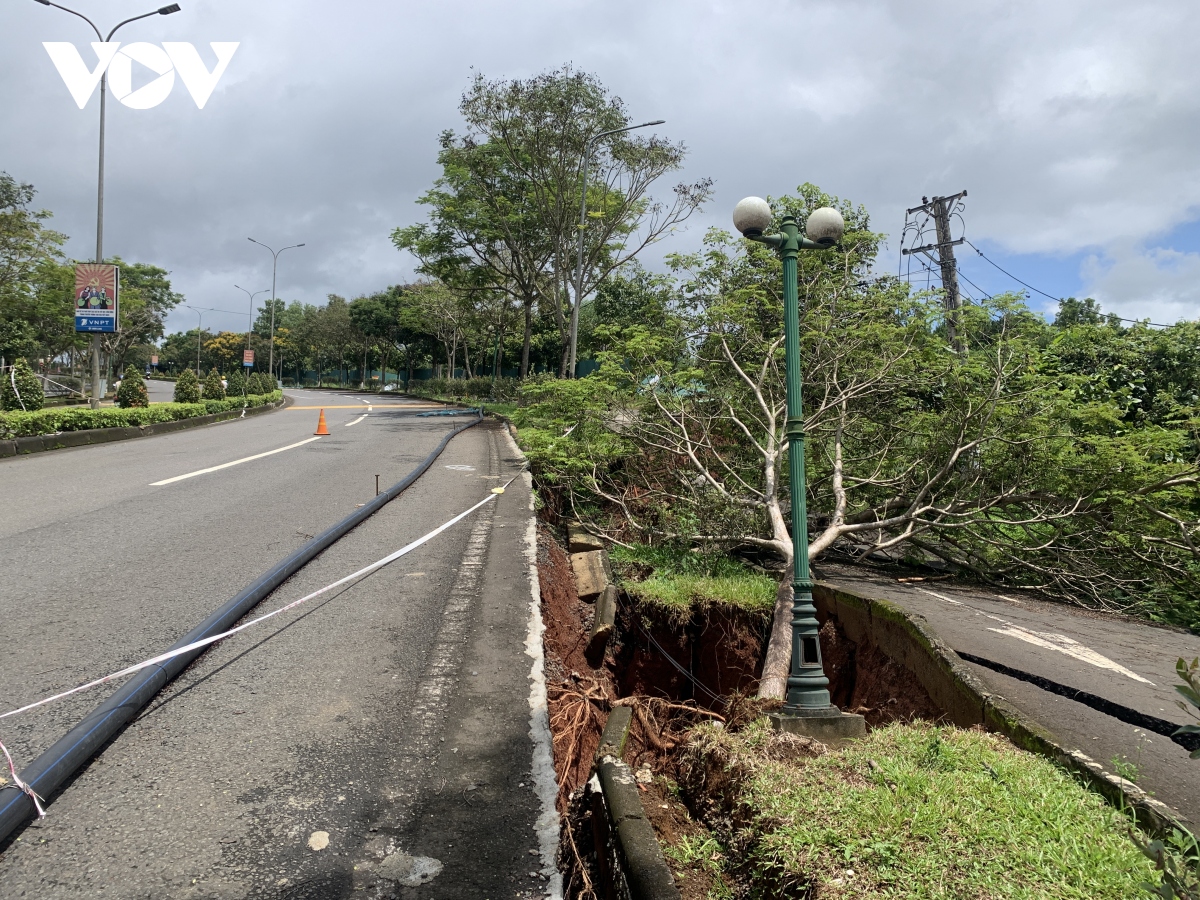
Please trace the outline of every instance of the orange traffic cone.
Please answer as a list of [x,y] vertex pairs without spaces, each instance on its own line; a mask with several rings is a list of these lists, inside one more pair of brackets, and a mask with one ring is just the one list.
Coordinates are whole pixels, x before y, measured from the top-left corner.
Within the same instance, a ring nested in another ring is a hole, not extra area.
[[326,423],[323,408],[320,411],[317,429],[314,434],[318,436],[330,436]]

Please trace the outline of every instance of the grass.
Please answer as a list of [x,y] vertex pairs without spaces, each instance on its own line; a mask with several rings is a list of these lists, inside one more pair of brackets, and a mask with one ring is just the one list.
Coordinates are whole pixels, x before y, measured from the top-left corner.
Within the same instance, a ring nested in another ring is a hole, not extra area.
[[727,605],[752,612],[770,612],[774,607],[777,585],[770,577],[753,572],[736,560],[720,554],[693,551],[679,547],[652,547],[643,545],[628,547],[613,547],[609,555],[628,592],[641,600],[661,606],[675,614],[686,613],[695,606]]
[[728,815],[721,839],[739,843],[739,881],[779,888],[767,896],[864,897],[993,900],[1123,900],[1145,894],[1141,884],[1155,880],[1152,866],[1128,837],[1127,819],[1052,763],[1018,749],[997,735],[921,724],[887,726],[843,750],[812,757],[788,751],[788,737],[775,734],[763,720],[736,734],[706,726],[697,730],[688,751],[688,791],[697,791],[697,773],[703,772],[701,790],[719,794],[717,819]]

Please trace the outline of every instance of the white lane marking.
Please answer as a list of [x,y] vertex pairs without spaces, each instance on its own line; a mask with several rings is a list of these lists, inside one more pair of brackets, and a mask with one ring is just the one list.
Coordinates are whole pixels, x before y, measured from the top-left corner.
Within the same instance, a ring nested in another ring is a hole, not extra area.
[[[532,776],[541,809],[535,824],[542,866],[541,872],[547,879],[548,900],[563,900],[563,879],[556,865],[556,855],[559,842],[559,819],[556,808],[558,788],[552,753],[552,739],[549,724],[547,692],[544,670],[543,636],[545,628],[541,613],[541,599],[537,563],[536,516],[531,474],[526,470],[520,476],[529,492],[529,501],[524,553],[528,570],[531,597],[524,653],[532,660],[529,676],[530,735],[533,740]],[[524,455],[506,429],[504,435],[514,456],[524,461]]]
[[1005,628],[988,628],[989,631],[1016,638],[1031,644],[1059,652],[1097,667],[1117,672],[1137,681],[1155,686],[1154,682],[1148,680],[1069,637],[1061,634],[1036,632],[1007,623]]
[[361,403],[362,402],[368,404],[369,404],[369,401],[361,398],[359,398]]
[[161,486],[209,473],[258,459],[298,447],[319,439],[318,437],[314,436],[293,444],[273,450],[243,458],[219,465],[199,470],[152,483],[150,486]]
[[[1016,638],[1031,644],[1062,653],[1097,667],[1117,672],[1140,682],[1156,686],[1154,682],[1148,680],[1069,637],[1061,634],[1037,632],[1015,625],[1001,618],[984,612],[938,593],[921,588],[914,588],[921,592],[953,605],[965,606],[976,614],[1000,623],[1005,627],[999,628],[988,627],[989,631]],[[997,595],[1010,602],[1019,603],[1011,598]]]
[[373,406],[372,405],[368,405],[367,409],[368,413],[372,411],[373,410]]
[[959,601],[955,600],[942,594],[941,594],[922,588],[917,587],[916,590],[948,603],[955,605],[964,605]]
[[449,470],[456,471],[473,471],[476,469],[472,466],[468,465],[446,465],[445,468]]
[[368,416],[363,415],[352,421],[345,424],[345,427],[349,427],[360,422]]

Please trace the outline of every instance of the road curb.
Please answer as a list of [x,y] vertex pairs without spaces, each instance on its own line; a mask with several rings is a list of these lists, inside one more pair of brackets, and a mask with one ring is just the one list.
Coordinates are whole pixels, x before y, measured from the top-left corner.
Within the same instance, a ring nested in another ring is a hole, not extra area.
[[616,894],[638,900],[680,900],[681,896],[663,855],[654,829],[645,813],[636,779],[631,769],[621,758],[632,716],[631,707],[616,706],[610,713],[602,735],[595,765],[595,776],[590,783],[597,854],[605,873],[615,882]]
[[[80,430],[48,435],[27,436],[6,440],[0,440],[0,459],[40,452],[99,444],[170,433],[234,419],[242,418],[243,408],[184,419],[143,425]],[[281,401],[243,409],[246,417],[258,415],[290,406],[295,401],[285,395]]]
[[1183,816],[1129,781],[1107,771],[1083,752],[1063,747],[1056,738],[1005,699],[990,692],[955,651],[945,645],[924,617],[904,610],[888,601],[819,581],[814,586],[813,597],[822,625],[829,617],[836,620],[850,640],[857,644],[871,643],[912,674],[953,724],[963,727],[980,725],[1004,735],[1017,746],[1048,758],[1079,777],[1117,808],[1133,810],[1141,827],[1156,835],[1190,827]]

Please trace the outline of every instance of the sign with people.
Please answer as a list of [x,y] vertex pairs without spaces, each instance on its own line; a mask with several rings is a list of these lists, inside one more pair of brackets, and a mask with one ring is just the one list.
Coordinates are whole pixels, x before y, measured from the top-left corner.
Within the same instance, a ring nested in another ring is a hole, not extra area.
[[74,293],[75,301],[75,332],[116,333],[118,328],[119,271],[116,265],[89,263],[76,264]]

